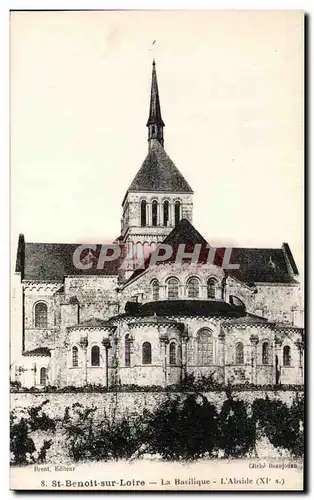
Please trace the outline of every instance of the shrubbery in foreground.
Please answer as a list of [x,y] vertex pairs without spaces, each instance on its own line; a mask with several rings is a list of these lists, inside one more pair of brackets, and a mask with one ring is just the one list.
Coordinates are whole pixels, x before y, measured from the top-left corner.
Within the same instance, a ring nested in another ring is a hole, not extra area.
[[[18,421],[15,412],[11,413],[11,449],[13,457],[12,463],[18,465],[34,462],[36,449],[31,435],[34,430],[55,431],[57,422],[57,431],[63,434],[68,455],[74,461],[131,459],[147,454],[160,456],[163,460],[195,460],[199,458],[221,456],[231,458],[239,458],[256,454],[256,443],[262,436],[266,436],[275,448],[288,450],[293,457],[303,456],[304,447],[304,400],[297,395],[290,409],[282,400],[265,398],[255,399],[251,405],[238,398],[234,399],[228,390],[220,411],[202,393],[171,395],[153,411],[144,410],[141,415],[126,415],[118,417],[117,407],[112,409],[109,415],[105,410],[101,415],[96,407],[85,407],[78,403],[66,408],[63,418],[55,422],[48,417],[42,410],[43,405],[28,409],[28,418],[22,417]],[[50,443],[45,440],[36,460],[44,461]]]
[[37,452],[34,441],[32,437],[33,432],[37,430],[55,432],[56,428],[56,424],[54,420],[49,417],[43,410],[43,407],[50,401],[46,400],[40,405],[29,408],[24,412],[24,416],[18,416],[14,409],[10,414],[10,449],[12,457],[11,463],[15,465],[24,465],[30,463],[34,463],[35,461],[44,462],[46,458],[46,453],[52,444],[52,440],[44,440],[43,444],[38,452],[37,461],[35,456],[35,452]]

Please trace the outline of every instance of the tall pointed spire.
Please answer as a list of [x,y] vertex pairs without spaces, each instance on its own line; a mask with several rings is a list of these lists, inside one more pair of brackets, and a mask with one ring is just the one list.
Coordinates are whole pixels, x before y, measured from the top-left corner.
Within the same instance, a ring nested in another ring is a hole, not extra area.
[[150,145],[152,139],[156,139],[162,146],[164,145],[163,132],[164,123],[161,116],[161,112],[158,87],[156,69],[156,65],[155,60],[153,60],[151,89],[150,106],[149,117],[147,122],[148,132],[148,140]]

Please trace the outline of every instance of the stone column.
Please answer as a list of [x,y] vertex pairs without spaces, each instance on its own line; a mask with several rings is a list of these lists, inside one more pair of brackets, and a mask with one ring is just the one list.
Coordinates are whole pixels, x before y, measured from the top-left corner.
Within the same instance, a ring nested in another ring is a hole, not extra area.
[[164,217],[163,216],[163,205],[162,203],[158,203],[158,226],[163,226],[163,221]]
[[152,204],[153,203],[149,202],[147,204],[147,224],[148,226],[152,226]]
[[169,224],[172,228],[174,225],[174,218],[175,220],[174,213],[174,204],[175,203],[171,202],[169,204]]
[[37,384],[37,367],[35,362],[33,365],[32,372],[33,370],[33,379],[34,383],[33,384],[35,388]]
[[304,345],[302,341],[301,340],[297,340],[295,343],[296,347],[298,348],[299,354],[299,366],[298,368],[299,372],[300,384],[302,384],[304,383],[303,376],[303,369],[304,371],[303,362],[304,362],[303,359]]
[[272,382],[275,386],[276,382],[276,344],[275,339],[274,342],[272,344],[272,366],[273,370],[272,377]]
[[110,339],[106,337],[103,337],[102,344],[104,346],[105,350],[105,380],[106,388],[110,387],[109,386],[109,366],[108,362],[109,358],[108,352],[110,347]]
[[[282,339],[275,337],[275,348],[274,365],[275,381],[275,385],[280,384],[280,380],[281,362],[281,357]],[[276,364],[276,363],[276,358],[277,356],[278,364]],[[278,370],[278,375],[277,373]]]
[[79,343],[80,345],[83,350],[83,368],[84,374],[85,384],[86,386],[88,382],[87,365],[87,355],[88,339],[87,335],[82,335]]
[[163,364],[162,362],[163,367],[165,383],[165,387],[167,384],[167,364],[168,366],[167,359],[167,346],[169,342],[169,337],[168,333],[166,329],[162,327],[159,327],[159,338],[161,349],[163,352]]
[[184,327],[187,329],[182,333],[181,352],[181,382],[183,381],[187,374],[188,356],[187,348],[188,348],[187,344],[189,339],[188,334],[187,327]]
[[259,339],[257,335],[252,335],[250,336],[251,346],[251,383],[255,385],[257,385],[257,346],[259,342]]

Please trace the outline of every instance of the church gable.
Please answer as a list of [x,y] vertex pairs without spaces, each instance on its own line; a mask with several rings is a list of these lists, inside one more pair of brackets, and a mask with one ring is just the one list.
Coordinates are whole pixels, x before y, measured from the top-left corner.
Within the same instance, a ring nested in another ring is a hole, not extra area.
[[[263,248],[235,248],[230,249],[230,254],[226,253],[227,249],[222,247],[215,249],[215,254],[210,254],[210,246],[205,239],[188,220],[182,219],[179,223],[163,241],[162,244],[170,245],[173,251],[170,257],[165,261],[159,263],[159,265],[176,261],[178,250],[180,245],[185,245],[185,252],[192,254],[197,244],[200,249],[197,264],[206,264],[208,261],[220,267],[227,263],[239,265],[239,269],[226,269],[228,275],[245,284],[251,287],[258,282],[288,284],[297,284],[295,272],[297,269],[289,247],[287,243],[283,244],[282,248],[277,249]],[[142,274],[144,269],[138,269],[130,276],[128,283]],[[145,270],[149,267],[153,252],[145,262]],[[189,257],[180,262],[190,262]]]

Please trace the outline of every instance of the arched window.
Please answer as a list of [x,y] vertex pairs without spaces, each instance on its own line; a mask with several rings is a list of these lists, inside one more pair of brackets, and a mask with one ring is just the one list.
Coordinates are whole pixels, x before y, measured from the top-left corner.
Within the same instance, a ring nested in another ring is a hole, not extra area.
[[191,298],[195,298],[199,297],[199,282],[198,278],[194,277],[193,277],[189,279],[187,285],[188,297]]
[[211,298],[216,298],[216,280],[213,278],[209,278],[207,282],[207,297],[213,299]]
[[130,344],[130,338],[128,333],[126,336],[125,334],[125,352],[124,350],[125,358],[125,365],[126,367],[130,367],[131,361]]
[[98,346],[96,345],[94,345],[91,350],[91,362],[92,366],[100,366],[100,350]]
[[171,342],[169,346],[169,364],[172,365],[176,365],[176,344],[175,342]]
[[268,365],[270,360],[270,355],[269,346],[268,342],[264,342],[262,345],[262,364],[264,365]]
[[167,293],[168,299],[177,299],[179,294],[179,282],[177,278],[170,278],[167,282]]
[[163,206],[163,222],[164,226],[168,227],[169,215],[169,201],[165,200]]
[[290,366],[291,364],[291,351],[290,347],[286,345],[283,349],[283,365],[286,366]]
[[152,357],[151,350],[151,344],[148,342],[144,342],[142,348],[142,364],[151,364]]
[[46,386],[47,384],[47,371],[45,367],[42,367],[40,370],[40,385]]
[[158,216],[158,203],[155,199],[152,203],[152,224],[153,226],[157,226]]
[[144,200],[142,200],[141,203],[141,226],[146,226],[146,210],[147,202]]
[[155,301],[159,300],[159,284],[158,280],[153,280],[152,283],[152,297],[153,301]]
[[239,341],[236,345],[236,364],[243,364],[244,362],[244,348],[242,343],[240,342]]
[[213,362],[213,345],[212,332],[205,328],[198,332],[197,339],[197,362],[198,366],[210,366]]
[[78,349],[75,345],[72,349],[72,366],[74,367],[78,367]]
[[181,206],[180,201],[176,201],[175,204],[175,226],[180,222],[181,216]]
[[47,328],[47,306],[44,302],[40,302],[35,305],[35,327],[40,328]]

